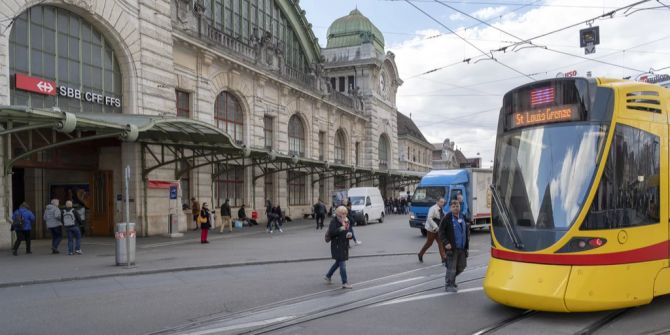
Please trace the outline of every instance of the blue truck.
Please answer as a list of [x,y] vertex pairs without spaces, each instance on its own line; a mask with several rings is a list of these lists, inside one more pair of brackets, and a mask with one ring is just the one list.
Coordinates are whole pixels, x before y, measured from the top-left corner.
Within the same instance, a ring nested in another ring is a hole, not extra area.
[[439,198],[444,197],[447,202],[445,213],[449,211],[449,200],[458,198],[459,193],[462,197],[463,203],[461,210],[471,223],[471,229],[484,229],[490,227],[491,219],[491,196],[489,186],[492,181],[492,169],[467,168],[465,169],[439,170],[432,170],[422,178],[413,195],[410,208],[410,227],[420,229],[422,234],[426,236],[425,224],[428,211],[436,203]]

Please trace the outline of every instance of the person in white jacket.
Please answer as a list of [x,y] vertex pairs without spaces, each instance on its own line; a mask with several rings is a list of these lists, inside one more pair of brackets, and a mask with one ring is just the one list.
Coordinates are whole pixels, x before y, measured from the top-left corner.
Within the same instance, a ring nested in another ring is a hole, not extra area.
[[446,259],[446,253],[443,245],[438,235],[439,233],[439,224],[444,215],[443,208],[446,202],[444,198],[440,198],[435,205],[430,208],[424,226],[427,232],[427,237],[425,243],[418,254],[418,258],[420,262],[423,262],[423,256],[427,250],[431,247],[434,241],[437,243],[442,262],[444,263]]

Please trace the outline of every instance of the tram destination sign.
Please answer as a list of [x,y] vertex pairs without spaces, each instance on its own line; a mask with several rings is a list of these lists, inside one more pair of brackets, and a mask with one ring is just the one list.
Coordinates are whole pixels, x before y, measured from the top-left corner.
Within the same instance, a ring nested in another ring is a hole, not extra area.
[[102,94],[90,91],[84,91],[77,88],[70,87],[63,85],[57,86],[56,82],[49,80],[17,73],[15,76],[15,87],[18,89],[35,93],[52,96],[58,95],[62,97],[75,99],[107,106],[117,107],[121,107],[121,99],[117,97],[104,95]]
[[562,105],[558,106],[555,106],[531,110],[530,111],[516,112],[512,114],[511,128],[515,128],[538,125],[553,123],[579,120],[580,118],[579,112],[575,105]]

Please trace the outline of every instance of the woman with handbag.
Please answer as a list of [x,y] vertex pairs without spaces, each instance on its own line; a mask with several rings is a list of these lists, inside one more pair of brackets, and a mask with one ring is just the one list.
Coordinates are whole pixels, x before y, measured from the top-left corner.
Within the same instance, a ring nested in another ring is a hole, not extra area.
[[203,203],[202,208],[199,215],[197,219],[197,223],[200,227],[201,231],[201,244],[209,243],[208,238],[208,232],[212,225],[212,218],[207,203]]
[[335,271],[339,268],[343,289],[351,289],[352,287],[348,282],[346,267],[346,262],[348,259],[349,245],[349,241],[352,237],[352,234],[349,230],[350,222],[348,221],[347,214],[348,212],[345,206],[340,206],[335,211],[336,216],[331,221],[327,233],[328,237],[325,240],[330,240],[331,246],[331,256],[335,261],[323,279],[329,284],[331,283],[331,278]]

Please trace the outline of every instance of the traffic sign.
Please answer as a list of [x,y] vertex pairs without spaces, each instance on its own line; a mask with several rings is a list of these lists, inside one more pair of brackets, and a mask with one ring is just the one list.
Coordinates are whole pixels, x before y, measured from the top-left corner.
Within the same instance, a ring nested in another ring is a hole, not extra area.
[[46,95],[54,96],[57,94],[56,83],[53,81],[35,77],[28,76],[23,74],[17,73],[15,76],[15,87],[18,89]]
[[171,200],[173,200],[177,199],[177,186],[175,185],[171,185],[169,189],[169,195]]

